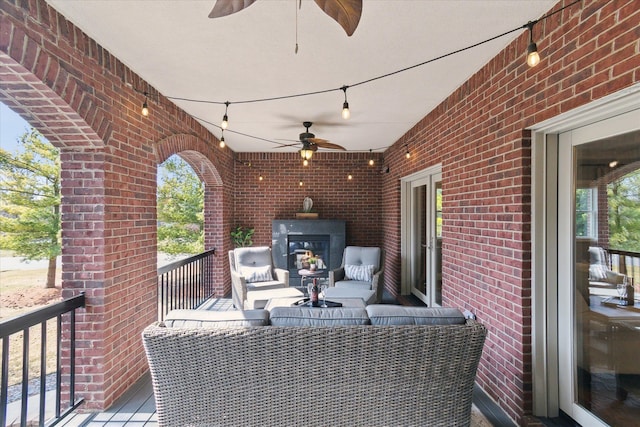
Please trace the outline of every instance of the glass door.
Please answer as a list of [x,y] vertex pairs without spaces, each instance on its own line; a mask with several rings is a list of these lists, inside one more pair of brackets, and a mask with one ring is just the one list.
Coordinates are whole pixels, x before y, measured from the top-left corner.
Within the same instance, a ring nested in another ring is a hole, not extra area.
[[558,164],[572,166],[558,169],[558,339],[560,409],[582,425],[597,426],[616,426],[637,425],[640,415],[640,304],[640,167],[640,117],[636,111],[560,134]]
[[412,293],[429,306],[440,306],[442,302],[442,184],[441,173],[437,169],[409,182],[410,191],[408,191],[409,199],[408,207],[409,211],[409,226],[407,236],[409,242],[409,275]]

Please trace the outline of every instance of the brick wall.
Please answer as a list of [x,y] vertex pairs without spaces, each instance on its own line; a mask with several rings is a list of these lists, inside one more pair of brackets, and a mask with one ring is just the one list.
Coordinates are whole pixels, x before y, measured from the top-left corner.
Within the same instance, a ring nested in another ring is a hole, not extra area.
[[[238,153],[235,165],[236,186],[234,196],[233,226],[255,227],[254,245],[271,245],[271,221],[275,219],[295,219],[295,212],[302,212],[302,201],[307,196],[313,200],[313,211],[319,213],[320,219],[340,219],[346,221],[346,241],[348,245],[380,246],[382,240],[381,219],[380,166],[381,154],[374,152],[375,166],[368,166],[369,153],[334,153],[320,150],[314,154],[309,166],[304,167],[298,153]],[[350,173],[353,179],[348,179]],[[259,180],[261,174],[264,180]]]
[[[523,422],[532,409],[531,334],[531,144],[528,126],[580,106],[640,81],[640,12],[635,1],[586,1],[535,25],[536,41],[543,61],[532,70],[524,63],[529,33],[524,33],[488,63],[385,152],[385,163],[390,164],[390,173],[382,177],[383,239],[387,253],[387,284],[399,279],[400,194],[397,179],[439,163],[443,166],[443,297],[445,305],[471,309],[488,328],[489,332],[478,374],[478,383],[518,423]],[[411,159],[404,159],[405,143],[413,153]],[[562,1],[553,10],[569,2]]]

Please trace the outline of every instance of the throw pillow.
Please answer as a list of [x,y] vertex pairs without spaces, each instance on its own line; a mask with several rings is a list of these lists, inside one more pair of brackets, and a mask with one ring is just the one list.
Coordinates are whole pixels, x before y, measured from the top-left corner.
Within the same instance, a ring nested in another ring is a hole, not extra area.
[[592,264],[589,268],[589,275],[590,280],[601,281],[603,281],[607,279],[607,272],[604,266],[597,264]]
[[267,265],[268,266],[256,267],[242,267],[240,272],[245,278],[247,283],[261,282],[274,280],[272,275],[271,266]]
[[373,265],[345,265],[345,275],[348,280],[352,280],[369,282],[372,281],[373,274],[375,266]]

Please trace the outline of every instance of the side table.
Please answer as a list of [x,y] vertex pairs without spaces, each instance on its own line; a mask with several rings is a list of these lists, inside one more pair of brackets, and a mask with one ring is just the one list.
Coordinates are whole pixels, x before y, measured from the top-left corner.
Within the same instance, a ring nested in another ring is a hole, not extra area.
[[317,270],[313,271],[308,269],[302,269],[298,271],[298,273],[301,277],[301,281],[300,285],[304,290],[305,288],[305,280],[309,278],[321,278],[325,272],[327,270]]

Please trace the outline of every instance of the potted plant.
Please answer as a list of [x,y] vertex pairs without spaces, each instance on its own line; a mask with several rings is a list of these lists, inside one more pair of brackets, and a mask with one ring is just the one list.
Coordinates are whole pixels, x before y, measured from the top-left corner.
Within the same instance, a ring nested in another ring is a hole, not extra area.
[[236,248],[243,247],[251,246],[253,244],[252,237],[256,229],[247,227],[237,226],[230,232],[231,238],[233,243]]
[[317,268],[317,258],[313,257],[312,257],[308,259],[309,263],[309,267],[310,271],[315,271]]

